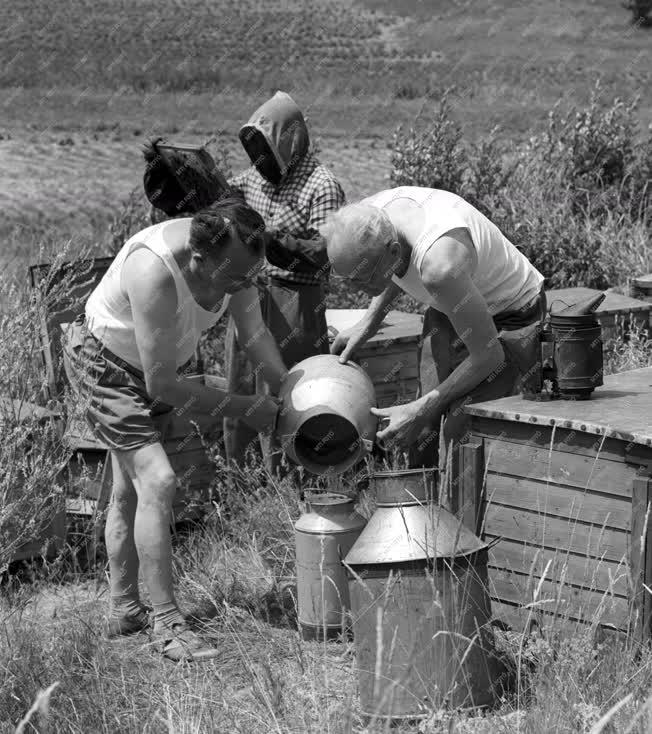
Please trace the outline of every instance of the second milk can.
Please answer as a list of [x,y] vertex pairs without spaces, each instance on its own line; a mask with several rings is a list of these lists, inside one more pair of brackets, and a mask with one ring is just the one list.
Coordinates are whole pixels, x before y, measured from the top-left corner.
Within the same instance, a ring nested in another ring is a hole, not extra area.
[[427,473],[421,470],[374,473],[369,482],[376,493],[376,510],[344,561],[351,572],[351,607],[361,708],[365,715],[387,718],[417,718],[438,707],[467,708],[488,705],[493,701],[493,688],[496,672],[486,565],[487,546],[447,510],[433,501]]
[[299,625],[304,639],[328,639],[337,637],[346,630],[350,605],[347,573],[341,562],[360,534],[367,521],[355,511],[353,499],[340,494],[307,490],[305,495],[306,511],[295,524],[297,590]]

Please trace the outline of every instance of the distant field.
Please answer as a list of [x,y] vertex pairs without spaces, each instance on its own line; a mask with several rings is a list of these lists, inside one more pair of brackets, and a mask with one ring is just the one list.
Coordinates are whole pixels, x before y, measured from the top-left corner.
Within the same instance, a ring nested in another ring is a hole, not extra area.
[[[390,169],[388,143],[397,124],[411,122],[420,111],[425,120],[445,88],[455,84],[454,108],[468,138],[476,138],[499,124],[502,136],[516,146],[545,125],[547,113],[555,101],[584,103],[599,77],[605,98],[641,96],[641,122],[652,122],[652,32],[630,27],[629,16],[617,0],[471,3],[466,1],[408,0],[397,4],[388,0],[246,0],[234,4],[225,0],[104,0],[18,0],[0,5],[3,42],[0,46],[0,162],[3,172],[0,195],[5,253],[29,258],[28,234],[45,232],[53,236],[80,236],[99,241],[115,204],[141,182],[140,146],[147,135],[157,132],[178,140],[203,141],[215,135],[232,153],[234,169],[246,164],[236,141],[236,131],[260,102],[279,87],[291,92],[305,111],[313,134],[321,140],[322,158],[342,180],[351,199],[384,186]],[[23,232],[6,239],[19,226]]]

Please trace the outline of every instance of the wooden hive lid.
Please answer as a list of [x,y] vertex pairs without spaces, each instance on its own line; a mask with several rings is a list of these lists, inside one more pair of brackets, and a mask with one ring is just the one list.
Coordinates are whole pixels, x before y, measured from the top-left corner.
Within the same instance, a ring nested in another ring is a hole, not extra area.
[[[626,313],[640,311],[650,311],[652,306],[649,302],[633,298],[607,290],[605,298],[595,311],[598,316],[619,313]],[[566,306],[573,306],[581,302],[600,295],[603,291],[582,287],[572,287],[574,288],[554,289],[546,292],[548,311],[552,310],[553,304],[555,313]]]
[[591,398],[585,401],[559,400],[545,402],[526,400],[520,395],[467,405],[464,411],[473,416],[530,424],[534,426],[563,428],[625,441],[645,446],[652,446],[652,367],[605,376],[603,386],[596,388]]
[[632,283],[636,286],[646,290],[652,289],[652,273],[641,276],[632,279]]
[[[367,343],[376,346],[380,346],[384,344],[412,342],[421,335],[423,320],[423,316],[420,314],[391,310],[383,321],[379,330]],[[326,309],[326,319],[332,339],[338,332],[353,326],[363,318],[368,309]]]

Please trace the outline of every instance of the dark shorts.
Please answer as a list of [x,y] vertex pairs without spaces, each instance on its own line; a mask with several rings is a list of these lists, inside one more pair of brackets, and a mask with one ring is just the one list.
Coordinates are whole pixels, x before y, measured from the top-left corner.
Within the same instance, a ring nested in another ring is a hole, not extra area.
[[[541,349],[539,330],[546,313],[545,293],[542,289],[538,296],[521,310],[495,315],[494,321],[505,356],[505,361],[497,371],[483,380],[465,396],[458,398],[449,405],[444,417],[445,441],[462,442],[470,426],[471,418],[463,412],[466,404],[492,400],[524,392],[537,392],[540,388],[539,382],[541,374]],[[465,344],[457,335],[448,317],[436,310],[429,308],[425,313],[418,357],[419,381],[418,397],[435,389],[469,356]],[[418,443],[409,450],[411,466],[436,466],[439,459],[438,435],[440,416],[437,416],[424,443]]]
[[167,404],[154,401],[148,396],[143,373],[108,350],[87,329],[82,316],[68,326],[63,339],[65,370],[76,399],[73,411],[81,412],[88,423],[93,434],[100,443],[110,450],[134,450],[163,440],[165,432],[171,420],[173,408]]

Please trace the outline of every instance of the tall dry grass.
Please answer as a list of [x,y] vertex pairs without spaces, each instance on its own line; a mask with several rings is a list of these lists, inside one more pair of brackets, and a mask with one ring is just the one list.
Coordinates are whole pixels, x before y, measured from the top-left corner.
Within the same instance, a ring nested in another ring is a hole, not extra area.
[[[529,634],[496,630],[496,640],[509,673],[506,688],[495,709],[485,712],[425,711],[422,721],[391,726],[380,718],[370,723],[359,711],[354,653],[349,643],[306,643],[298,636],[293,588],[293,523],[300,510],[296,483],[273,480],[255,460],[241,476],[218,475],[218,501],[203,525],[175,538],[175,571],[180,601],[195,626],[222,651],[218,659],[186,668],[165,662],[152,650],[145,636],[109,642],[101,634],[107,602],[105,581],[99,576],[72,584],[61,582],[61,569],[51,566],[34,572],[31,580],[6,586],[0,598],[0,733],[12,732],[27,716],[34,731],[69,732],[252,732],[333,732],[535,732],[647,732],[652,724],[652,651],[626,634],[609,634],[599,623],[611,600],[607,591],[590,624],[579,626],[561,615],[558,619],[538,612],[549,607],[536,574],[529,579],[532,597],[522,599],[526,614],[538,624]],[[49,706],[32,705],[49,689]],[[557,596],[560,600],[573,589],[561,582]]]
[[[0,733],[18,730],[46,732],[298,732],[390,732],[389,723],[377,720],[370,724],[360,715],[352,650],[348,644],[302,642],[296,629],[293,524],[301,509],[299,490],[313,480],[301,475],[276,480],[255,459],[239,475],[226,472],[218,445],[210,449],[215,465],[215,506],[203,523],[175,536],[175,572],[180,601],[194,623],[222,652],[216,660],[192,667],[174,666],[158,657],[145,635],[109,643],[101,632],[107,605],[107,587],[102,567],[72,572],[66,554],[57,562],[42,561],[6,574],[0,587]],[[652,727],[652,653],[627,634],[607,634],[601,622],[610,602],[608,591],[588,626],[542,613],[550,607],[542,594],[542,576],[532,573],[526,582],[532,597],[524,600],[527,630],[495,633],[510,674],[509,685],[494,711],[473,714],[430,710],[419,724],[403,723],[392,732],[648,732]],[[551,262],[554,277],[591,277],[623,279],[634,269],[650,268],[648,221],[628,207],[633,198],[611,189],[605,195],[600,177],[594,180],[596,195],[588,202],[578,194],[580,186],[552,191],[544,166],[521,193],[514,184],[521,174],[497,164],[499,143],[488,138],[470,159],[472,191],[479,205],[504,213],[505,222]],[[51,501],[60,500],[61,472],[68,454],[51,422],[26,421],[10,410],[0,423],[0,573],[22,541],[41,533]],[[3,393],[24,403],[43,402],[43,372],[38,366],[38,325],[42,312],[12,271],[0,275],[0,341],[5,349],[0,364],[0,383]],[[652,365],[646,334],[636,331],[607,347],[607,372]],[[621,107],[610,117],[594,113],[595,140],[622,122]],[[137,203],[115,225],[118,238],[138,222]],[[329,305],[352,305],[350,292],[336,283]],[[60,253],[42,252],[41,261],[79,256],[68,247]],[[564,595],[573,591],[562,581],[552,602],[562,612]],[[442,119],[438,141],[455,138],[455,127]],[[367,517],[372,512],[373,498],[363,491],[359,503]],[[385,468],[400,466],[403,456],[389,456]],[[604,205],[606,195],[618,197],[616,208]],[[513,197],[503,196],[509,185]]]

